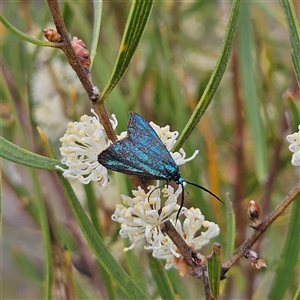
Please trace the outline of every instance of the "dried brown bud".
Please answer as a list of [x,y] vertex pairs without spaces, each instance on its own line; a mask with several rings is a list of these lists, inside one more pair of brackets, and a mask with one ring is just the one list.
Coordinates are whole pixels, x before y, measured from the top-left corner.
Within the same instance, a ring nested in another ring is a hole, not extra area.
[[53,42],[60,42],[62,41],[62,37],[61,36],[56,30],[52,29],[43,29],[44,35],[48,41]]
[[256,270],[258,270],[263,267],[267,267],[266,262],[262,259],[261,258],[256,261],[251,263],[251,266]]
[[256,270],[260,269],[262,267],[267,267],[265,260],[262,259],[258,257],[258,254],[254,251],[250,249],[249,249],[245,251],[244,255],[246,258],[251,260],[251,266]]
[[78,58],[83,66],[84,66],[89,72],[91,63],[90,56],[89,52],[84,42],[76,37],[74,37],[72,41],[72,46]]
[[182,277],[187,273],[188,269],[188,265],[186,261],[182,258],[181,257],[178,261],[177,266],[178,269],[181,277]]
[[259,219],[260,215],[260,209],[258,205],[254,200],[250,200],[249,204],[248,205],[248,209],[247,213],[249,218],[252,222],[253,223],[252,226],[254,228],[258,228],[261,224],[261,220]]

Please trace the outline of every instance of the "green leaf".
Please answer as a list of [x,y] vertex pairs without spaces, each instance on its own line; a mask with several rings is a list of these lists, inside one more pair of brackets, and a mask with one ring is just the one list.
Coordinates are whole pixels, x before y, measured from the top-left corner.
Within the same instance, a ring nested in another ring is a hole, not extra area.
[[288,105],[291,118],[291,131],[298,131],[298,126],[300,123],[300,112],[296,101],[294,98],[288,97],[287,101],[287,105]]
[[[31,168],[29,170],[31,176],[34,194],[33,193],[34,204],[37,209],[37,216],[41,229],[44,251],[44,266],[45,270],[44,275],[45,278],[43,299],[51,299],[51,290],[53,273],[52,270],[52,263],[50,235],[45,205],[41,190],[41,186],[35,169]],[[24,164],[28,166],[33,166],[36,162],[40,167],[47,158],[37,155],[19,147],[0,136],[0,156],[1,156],[17,163]],[[24,129],[22,126],[18,115],[9,89],[6,80],[4,80],[3,73],[1,73],[2,90],[6,96],[5,98],[7,99],[14,117],[16,128],[24,145],[28,145],[28,142],[25,137]]]
[[[125,252],[126,266],[127,272],[130,276],[141,289],[145,292],[147,291],[147,279],[145,276],[141,276],[141,273],[142,275],[144,269],[144,265],[141,265],[141,260],[140,262],[139,256],[140,254],[133,251],[127,251]],[[129,239],[125,239],[124,242],[124,246],[126,247],[130,247],[131,243]]]
[[42,275],[41,270],[23,251],[24,250],[18,249],[11,249],[11,251],[13,258],[20,269],[22,275],[25,276],[27,280],[32,279],[38,282],[42,281]]
[[126,295],[128,299],[149,299],[147,296],[135,283],[116,261],[112,255],[110,250],[106,246],[89,219],[84,211],[71,186],[68,180],[64,178],[62,174],[58,173],[59,178],[61,182],[66,195],[73,213],[80,227],[90,246],[98,260],[122,291]]
[[255,80],[255,71],[253,61],[253,54],[256,45],[254,40],[248,2],[243,2],[241,8],[241,20],[239,30],[239,54],[240,52],[239,61],[243,93],[245,101],[246,115],[253,142],[254,160],[254,164],[257,178],[261,182],[264,180],[268,170],[268,161],[266,139],[264,130],[262,130],[263,126],[263,123],[261,119],[256,86],[257,86],[257,82]]
[[45,46],[57,48],[57,45],[54,43],[46,41],[42,41],[31,37],[26,34],[15,27],[7,20],[0,14],[0,20],[4,26],[8,29],[15,35],[26,41],[39,46]]
[[200,119],[206,110],[212,99],[220,83],[224,73],[229,60],[231,51],[233,44],[238,21],[240,4],[242,2],[239,0],[233,0],[232,6],[228,24],[222,46],[221,51],[219,58],[208,83],[194,111],[182,132],[181,133],[172,151],[178,151],[184,143],[188,138],[197,125]]
[[297,290],[293,299],[294,300],[300,300],[300,284]]
[[291,212],[286,238],[282,252],[279,257],[281,258],[279,261],[275,275],[268,297],[268,299],[284,299],[285,293],[289,287],[290,289],[295,285],[292,283],[297,282],[297,273],[299,269],[299,257],[300,249],[299,236],[300,220],[299,216],[300,206],[300,197],[297,197],[293,202]]
[[110,93],[118,83],[124,75],[128,68],[135,52],[139,42],[142,36],[148,20],[153,4],[153,0],[137,0],[132,2],[128,19],[126,23],[125,31],[122,40],[117,59],[111,76],[108,83],[105,87],[101,94],[101,101],[103,101]]
[[213,253],[209,256],[207,256],[208,277],[211,290],[211,295],[215,298],[217,298],[219,294],[220,280],[220,271],[221,267],[220,258],[220,248],[221,248],[220,244],[216,243],[214,243],[213,249]]
[[97,49],[99,39],[100,31],[101,20],[102,12],[102,0],[95,0],[93,1],[94,5],[94,15],[93,30],[92,43],[90,51],[91,64],[91,68],[92,66],[97,52],[96,48]]
[[233,211],[232,204],[228,198],[228,201],[225,201],[226,219],[226,251],[225,256],[228,257],[233,253],[235,240],[235,216]]
[[10,161],[26,166],[34,168],[52,171],[59,171],[56,167],[57,165],[61,165],[60,161],[50,158],[45,157],[34,153],[20,147],[10,142],[4,138],[0,136],[0,156]]
[[149,265],[151,273],[159,291],[159,293],[162,299],[169,300],[174,299],[176,298],[172,286],[171,282],[165,269],[161,261],[157,259],[152,256],[152,253],[148,253]]
[[294,69],[298,84],[300,87],[300,31],[298,23],[293,4],[293,2],[289,0],[280,0],[281,5],[283,9],[286,20],[288,27],[289,30],[292,47],[292,61]]
[[[234,251],[235,241],[235,232],[236,234],[235,225],[236,225],[235,220],[235,215],[233,210],[231,201],[230,200],[228,196],[225,202],[226,222],[226,243],[225,256],[226,258],[230,256]],[[226,284],[227,284],[228,280],[223,280],[220,282],[220,286],[221,294],[224,289]]]
[[[94,191],[91,183],[84,185],[85,192],[86,194],[87,204],[89,211],[90,217],[93,225],[100,237],[103,238],[103,230],[102,230],[100,221],[98,215],[98,209]],[[115,291],[112,280],[108,273],[106,271],[100,263],[99,266],[101,272],[101,276],[105,284],[105,285],[107,292],[109,300],[116,299]]]

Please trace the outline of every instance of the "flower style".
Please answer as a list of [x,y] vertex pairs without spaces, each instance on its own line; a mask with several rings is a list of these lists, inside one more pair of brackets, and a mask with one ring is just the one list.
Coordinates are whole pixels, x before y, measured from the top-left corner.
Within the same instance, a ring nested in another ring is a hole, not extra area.
[[[86,115],[82,116],[80,122],[70,122],[68,125],[68,129],[64,136],[59,140],[63,143],[60,151],[63,157],[62,163],[66,165],[69,169],[64,169],[58,166],[56,167],[64,171],[63,175],[68,178],[75,178],[85,184],[89,183],[91,181],[98,181],[105,188],[108,182],[107,173],[107,169],[98,163],[97,158],[99,153],[108,147],[110,143],[96,113],[92,109],[93,117],[91,117]],[[117,120],[113,114],[111,122],[114,129],[117,127]]]
[[[107,169],[98,162],[98,157],[99,153],[106,149],[111,144],[106,135],[103,127],[94,111],[92,110],[94,116],[90,117],[86,115],[82,116],[80,122],[69,122],[66,134],[59,140],[63,143],[60,151],[63,157],[62,161],[69,169],[65,169],[58,166],[58,168],[64,171],[63,175],[68,178],[75,178],[85,184],[89,183],[91,181],[97,181],[104,187],[106,187],[108,182],[107,173]],[[172,152],[170,151],[175,144],[178,133],[177,131],[171,132],[169,126],[162,127],[162,128],[150,121],[150,124],[169,151],[174,160],[177,165],[180,165],[191,160],[200,152],[197,149],[190,158],[186,158],[186,154],[182,148],[177,152]],[[113,114],[113,119],[111,122],[115,130],[117,124],[117,120]],[[121,133],[118,139],[126,138],[127,131]]]
[[289,150],[293,153],[291,163],[295,166],[300,166],[300,124],[298,127],[299,131],[287,136],[287,141],[291,143],[289,146]]
[[[129,238],[132,243],[130,247],[123,250],[127,251],[133,248],[141,240],[145,238],[149,245],[144,248],[149,249],[160,247],[162,241],[165,237],[160,228],[163,223],[168,220],[175,220],[178,211],[180,207],[177,203],[177,199],[183,190],[181,184],[176,191],[170,186],[166,186],[162,191],[163,195],[166,199],[163,206],[161,200],[160,189],[154,186],[151,186],[148,193],[139,187],[138,190],[133,191],[134,198],[128,197],[130,196],[121,195],[123,204],[117,205],[115,213],[112,216],[112,220],[120,223],[121,227],[120,234],[122,238]],[[187,210],[184,206],[181,210],[180,215],[184,214]]]

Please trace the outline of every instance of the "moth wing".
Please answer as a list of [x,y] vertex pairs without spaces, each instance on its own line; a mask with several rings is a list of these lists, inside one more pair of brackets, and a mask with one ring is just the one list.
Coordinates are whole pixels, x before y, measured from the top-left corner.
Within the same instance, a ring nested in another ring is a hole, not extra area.
[[118,172],[130,175],[141,175],[156,179],[171,180],[179,172],[178,167],[165,146],[149,123],[136,113],[130,111],[130,118],[127,129],[127,137],[114,143],[98,155],[98,161],[107,168]]
[[170,153],[159,137],[155,131],[146,120],[139,115],[133,112],[130,112],[130,118],[127,129],[128,131],[128,137],[141,152],[145,153],[149,153],[151,160],[156,167],[161,167],[161,172],[165,173],[165,166],[168,165],[172,166],[178,170],[178,168]]
[[152,164],[149,164],[149,158],[146,158],[147,154],[143,153],[134,145],[130,139],[125,138],[114,143],[105,150],[98,155],[98,160],[100,164],[111,170],[130,175],[141,175],[155,179],[165,179],[157,169],[153,169]]

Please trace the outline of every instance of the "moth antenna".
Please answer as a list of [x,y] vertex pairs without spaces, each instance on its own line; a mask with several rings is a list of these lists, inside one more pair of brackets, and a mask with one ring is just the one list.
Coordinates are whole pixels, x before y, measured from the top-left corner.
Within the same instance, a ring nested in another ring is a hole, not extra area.
[[186,183],[192,185],[201,189],[208,193],[224,204],[224,203],[219,197],[209,190],[204,187],[199,185],[195,183],[184,180]]

